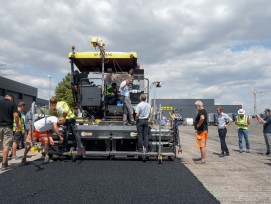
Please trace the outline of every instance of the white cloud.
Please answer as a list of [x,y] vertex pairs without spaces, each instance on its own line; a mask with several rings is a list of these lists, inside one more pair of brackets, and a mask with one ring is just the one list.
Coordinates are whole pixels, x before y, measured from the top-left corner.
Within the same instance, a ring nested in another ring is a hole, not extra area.
[[[74,43],[79,51],[88,51],[93,49],[89,42],[90,37],[97,36],[105,42],[107,51],[138,51],[139,61],[145,69],[146,76],[152,81],[160,80],[165,82],[162,88],[158,91],[158,96],[165,98],[208,98],[213,97],[218,104],[242,104],[247,109],[251,109],[251,90],[269,90],[271,46],[271,31],[268,27],[271,15],[271,5],[268,0],[226,0],[216,1],[206,0],[182,1],[174,0],[168,1],[164,0],[134,1],[128,0],[102,1],[84,0],[78,1],[28,0],[22,1],[15,0],[2,2],[0,10],[0,39],[1,45],[0,64],[6,64],[5,69],[1,65],[2,71],[7,77],[39,88],[39,97],[47,98],[49,86],[47,74],[52,75],[52,87],[54,88],[70,70],[69,61],[66,56]],[[270,105],[267,93],[265,98],[258,102],[265,106]]]

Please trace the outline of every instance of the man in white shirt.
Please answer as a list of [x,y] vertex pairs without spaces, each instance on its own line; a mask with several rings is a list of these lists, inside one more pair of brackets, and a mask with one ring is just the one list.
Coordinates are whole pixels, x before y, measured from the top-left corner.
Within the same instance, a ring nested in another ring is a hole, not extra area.
[[121,97],[121,101],[122,101],[124,106],[123,121],[126,125],[127,119],[127,113],[128,113],[131,125],[134,125],[133,109],[130,98],[129,87],[128,87],[132,82],[132,78],[133,77],[129,76],[120,84],[120,89],[119,89]]
[[63,125],[65,123],[65,119],[63,118],[58,118],[54,116],[47,116],[34,122],[34,127],[33,138],[31,137],[31,133],[32,131],[30,130],[26,140],[26,146],[23,158],[22,159],[22,163],[26,163],[26,156],[29,151],[31,147],[31,143],[34,141],[39,140],[39,142],[44,142],[45,144],[45,157],[44,162],[47,163],[49,162],[49,158],[48,153],[50,144],[53,145],[54,143],[51,133],[52,134],[53,130],[59,137],[60,141],[63,141],[63,138],[58,128],[59,125]]

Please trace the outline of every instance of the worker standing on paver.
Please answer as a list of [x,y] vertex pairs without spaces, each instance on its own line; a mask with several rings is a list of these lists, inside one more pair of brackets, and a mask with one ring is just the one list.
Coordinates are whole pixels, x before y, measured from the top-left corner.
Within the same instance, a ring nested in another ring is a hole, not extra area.
[[125,79],[127,80],[122,81],[122,82],[119,89],[121,97],[121,101],[122,101],[124,106],[123,121],[124,125],[126,125],[128,124],[127,117],[127,113],[129,116],[130,123],[133,127],[134,124],[133,109],[130,98],[129,88],[128,86],[132,83],[133,79],[131,76],[129,76]]
[[239,145],[239,152],[242,153],[243,151],[242,139],[243,137],[244,136],[246,144],[246,152],[249,153],[250,153],[250,145],[248,137],[248,126],[250,123],[250,121],[248,115],[245,115],[245,110],[243,109],[239,109],[238,112],[238,116],[236,116],[236,120],[235,123],[238,127],[238,131]]
[[267,149],[266,155],[269,156],[270,156],[271,146],[271,114],[270,109],[265,109],[264,114],[265,112],[265,117],[263,118],[258,115],[256,115],[257,120],[261,123],[263,124],[263,132],[264,136]]
[[223,111],[223,110],[221,106],[218,106],[216,109],[217,115],[218,113],[217,124],[218,132],[220,140],[221,148],[221,154],[218,156],[222,157],[231,155],[229,153],[229,151],[226,142],[227,128],[233,121],[234,120],[225,113],[221,111]]
[[195,162],[197,164],[205,164],[206,162],[206,145],[208,134],[208,128],[207,113],[203,106],[203,105],[202,101],[196,101],[195,104],[195,106],[198,111],[198,113],[195,119],[194,128],[195,126],[196,134],[196,147],[199,147],[200,149],[201,157],[200,159],[196,159]]

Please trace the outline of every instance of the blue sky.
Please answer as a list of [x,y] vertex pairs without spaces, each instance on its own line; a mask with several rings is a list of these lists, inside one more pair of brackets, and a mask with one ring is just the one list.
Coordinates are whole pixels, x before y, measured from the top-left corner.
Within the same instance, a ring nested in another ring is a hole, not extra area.
[[1,5],[0,12],[0,46],[1,50],[0,63],[5,65],[0,67],[0,73],[6,77],[38,88],[38,97],[48,99],[49,79],[48,75],[52,75],[52,89],[57,85],[70,70],[69,61],[67,57],[72,45],[76,45],[78,51],[94,51],[89,42],[91,37],[97,36],[106,44],[105,51],[136,51],[138,55],[138,61],[145,70],[146,77],[151,81],[165,81],[164,85],[157,93],[157,98],[214,98],[217,105],[230,104],[242,105],[249,112],[253,112],[253,90],[267,91],[263,94],[257,94],[259,98],[257,106],[259,111],[270,106],[271,96],[270,91],[271,65],[271,32],[270,28],[271,10],[270,0],[180,0],[151,0],[123,1],[119,0],[109,1],[77,0],[79,1],[51,0],[20,1],[16,0],[8,1],[0,0]]

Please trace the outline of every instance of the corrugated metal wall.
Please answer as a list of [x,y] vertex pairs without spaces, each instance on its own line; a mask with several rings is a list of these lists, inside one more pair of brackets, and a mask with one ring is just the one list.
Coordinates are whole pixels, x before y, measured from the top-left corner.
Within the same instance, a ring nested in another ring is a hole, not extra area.
[[[177,110],[178,113],[184,118],[195,118],[195,117],[197,113],[195,106],[195,102],[198,100],[202,101],[207,112],[208,113],[215,113],[217,105],[215,105],[215,101],[214,99],[156,99],[155,103],[158,108],[160,103],[164,108],[163,112],[162,112],[164,116],[168,118],[169,116],[168,112],[172,111],[172,108]],[[237,112],[241,107],[242,109],[242,105],[221,105],[223,109],[223,112],[228,113],[237,113]],[[154,103],[153,99],[152,98],[151,102],[152,106]]]

